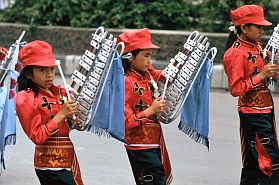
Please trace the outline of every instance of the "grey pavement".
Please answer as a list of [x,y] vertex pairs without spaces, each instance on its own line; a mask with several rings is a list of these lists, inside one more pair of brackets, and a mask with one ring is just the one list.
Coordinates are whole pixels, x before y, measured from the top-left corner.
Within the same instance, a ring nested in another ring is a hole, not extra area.
[[[178,120],[168,125],[162,125],[172,165],[173,173],[173,181],[172,185],[238,185],[239,181],[241,165],[239,135],[239,121],[236,109],[237,99],[230,96],[229,92],[222,90],[212,90],[210,94],[210,150],[208,151],[206,147],[195,142],[177,128]],[[75,146],[81,169],[84,182],[87,185],[131,185],[135,184],[127,156],[122,143],[112,138],[100,137],[88,132],[71,131],[71,137]],[[3,170],[0,179],[0,185],[8,185],[35,185],[39,184],[33,168],[33,160],[34,144],[26,137],[18,122],[17,127],[17,144],[14,146],[6,146],[5,157],[6,170]],[[279,95],[274,95],[275,106],[279,104]]]

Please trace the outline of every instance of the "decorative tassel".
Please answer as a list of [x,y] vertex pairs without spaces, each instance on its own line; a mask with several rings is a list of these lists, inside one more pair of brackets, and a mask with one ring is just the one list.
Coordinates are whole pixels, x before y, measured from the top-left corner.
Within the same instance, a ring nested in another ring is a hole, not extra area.
[[5,139],[5,146],[8,145],[15,145],[16,143],[16,134],[14,134],[7,136]]
[[111,134],[113,133],[109,133],[107,130],[94,126],[95,125],[90,125],[87,129],[87,131],[91,132],[99,136],[99,137],[102,136],[109,138],[114,138],[124,143],[126,143],[122,138],[116,137],[118,136]]
[[96,127],[97,126],[91,125],[90,125],[87,130],[99,136],[99,137],[102,136],[109,138],[111,138],[112,137],[109,132],[104,129]]
[[207,147],[209,151],[209,141],[208,137],[202,135],[197,131],[190,127],[186,124],[182,124],[180,123],[178,127],[179,129],[180,130],[186,134],[190,136],[189,137],[196,141],[197,143],[201,143]]

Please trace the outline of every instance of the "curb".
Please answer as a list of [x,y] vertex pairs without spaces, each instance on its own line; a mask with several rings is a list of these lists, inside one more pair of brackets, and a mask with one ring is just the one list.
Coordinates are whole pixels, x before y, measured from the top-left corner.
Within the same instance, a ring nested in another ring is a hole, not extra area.
[[[213,72],[211,82],[211,88],[228,90],[228,82],[227,77],[224,71],[224,68],[222,64],[217,64],[213,66]],[[77,55],[55,55],[56,59],[60,60],[61,64],[61,67],[63,71],[65,76],[71,76],[73,72],[77,67],[80,59],[81,59],[81,56]],[[168,65],[169,61],[153,60],[152,63],[155,68],[158,69],[162,70],[163,69]],[[279,92],[279,87],[278,87],[273,84],[268,86],[270,88],[272,92]],[[57,70],[57,74],[59,73]]]
[[[80,59],[81,59],[81,56],[77,55],[55,55],[56,59],[60,60],[61,63],[61,67],[63,71],[65,76],[71,76],[73,72],[77,67]],[[226,76],[224,72],[224,69],[222,64],[218,64],[213,66],[213,71],[211,83],[211,88],[220,89],[228,89],[227,77]],[[169,63],[168,61],[154,60],[153,59],[152,64],[156,69],[160,69],[161,70],[165,68],[168,64]],[[59,73],[57,70],[57,74]]]

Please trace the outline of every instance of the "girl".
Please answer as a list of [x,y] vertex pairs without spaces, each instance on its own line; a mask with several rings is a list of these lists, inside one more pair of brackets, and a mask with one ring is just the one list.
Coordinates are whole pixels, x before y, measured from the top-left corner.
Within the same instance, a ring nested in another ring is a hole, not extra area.
[[34,41],[29,43],[20,50],[19,55],[19,59],[22,63],[23,69],[18,78],[18,91],[16,99],[16,109],[19,120],[23,129],[26,134],[32,141],[35,145],[34,164],[35,170],[41,184],[44,185],[83,185],[78,162],[75,154],[73,145],[69,137],[70,130],[67,123],[66,118],[74,114],[77,110],[75,103],[71,100],[65,102],[63,99],[66,95],[65,89],[61,89],[60,86],[55,86],[53,82],[55,75],[55,59],[52,51],[52,47],[47,43],[43,41]]
[[125,71],[125,108],[124,112],[125,116],[125,145],[136,183],[136,184],[155,185],[161,185],[170,184],[171,180],[171,170],[168,155],[163,138],[163,134],[160,124],[156,118],[156,114],[162,112],[166,107],[166,102],[159,97],[158,98],[157,85],[156,83],[161,76],[161,71],[155,70],[151,64],[151,57],[154,48],[160,48],[151,42],[151,37],[149,29],[145,28],[134,31],[127,31],[118,36],[118,42],[124,42],[125,46],[123,60],[123,64]]
[[258,183],[262,185],[275,185],[279,183],[279,150],[275,131],[274,108],[273,102],[268,85],[269,79],[276,74],[276,65],[269,63],[265,63],[260,42],[260,38],[263,33],[263,26],[269,26],[272,24],[265,20],[262,7],[255,5],[246,5],[230,12],[230,17],[236,28],[232,29],[227,44],[227,50],[224,55],[224,67],[228,78],[230,93],[234,96],[238,96],[238,109],[240,120],[240,130],[243,166],[241,176],[241,185],[258,185]]

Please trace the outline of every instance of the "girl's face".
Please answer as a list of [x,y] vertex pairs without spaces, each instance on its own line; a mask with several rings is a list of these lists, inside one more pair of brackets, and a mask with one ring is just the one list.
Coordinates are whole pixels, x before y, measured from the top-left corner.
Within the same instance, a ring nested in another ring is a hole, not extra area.
[[252,24],[250,25],[241,25],[241,28],[242,32],[240,36],[243,39],[250,42],[256,42],[260,41],[260,39],[264,32],[263,30],[263,26],[258,25],[254,25]]
[[146,72],[148,71],[148,67],[152,62],[151,63],[151,58],[153,50],[154,49],[143,49],[145,50],[141,50],[134,58],[134,56],[130,58],[130,63],[131,69],[136,71],[140,73]]
[[53,82],[55,75],[55,67],[48,67],[34,66],[33,69],[33,73],[29,78],[31,77],[31,80],[39,87],[45,90],[48,90],[51,86],[53,83]]

